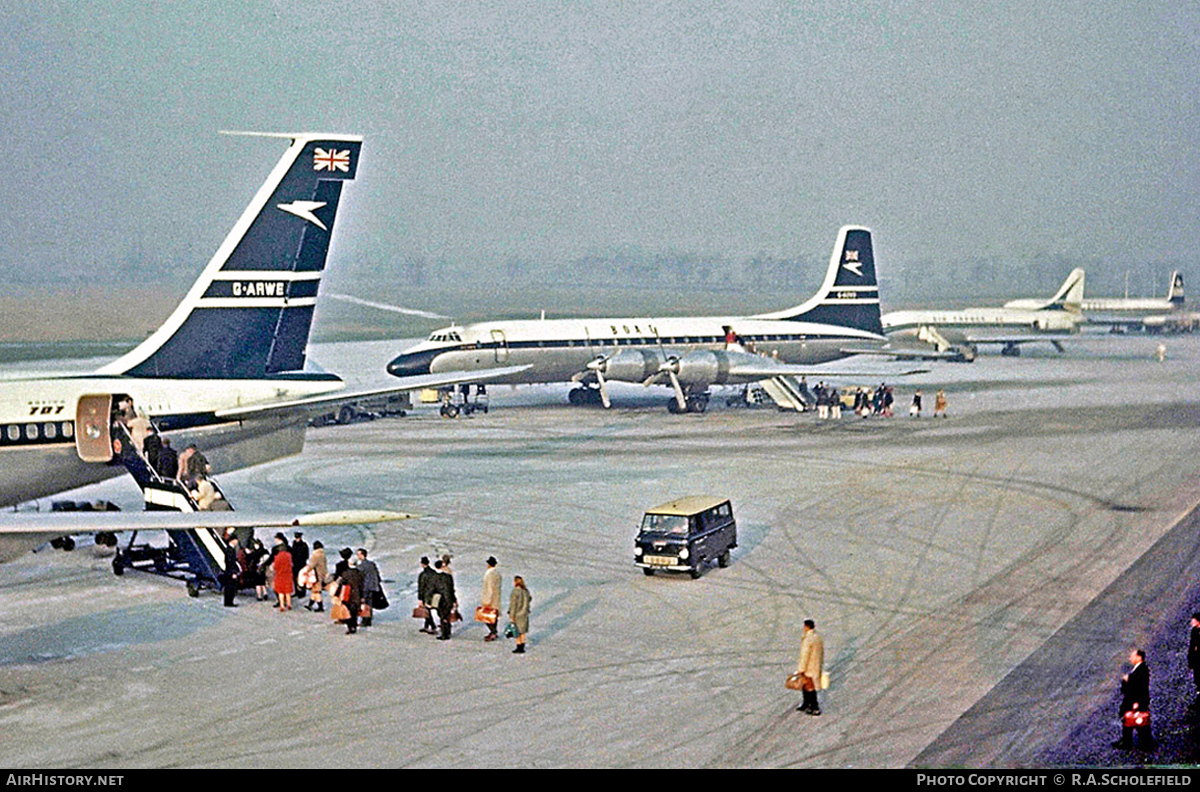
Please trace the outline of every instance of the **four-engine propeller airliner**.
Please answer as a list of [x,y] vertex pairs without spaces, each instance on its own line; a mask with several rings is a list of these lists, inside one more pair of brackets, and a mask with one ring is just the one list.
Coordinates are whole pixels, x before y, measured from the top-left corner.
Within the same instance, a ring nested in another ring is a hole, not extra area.
[[[1084,269],[1075,268],[1068,276],[1056,294],[1050,299],[1026,299],[1011,301],[1002,307],[980,307],[955,310],[906,310],[890,312],[882,316],[883,331],[892,338],[914,336],[918,340],[935,347],[941,352],[957,350],[968,360],[974,357],[974,347],[983,344],[1003,344],[1002,353],[1006,355],[1018,355],[1020,344],[1049,340],[1061,351],[1061,335],[1078,333],[1083,319],[1081,311],[1085,279]],[[1016,334],[1002,334],[1003,330],[1020,331]]]
[[815,295],[800,305],[779,312],[749,316],[653,318],[637,317],[486,322],[438,329],[424,342],[404,352],[388,364],[389,373],[402,377],[454,372],[467,373],[505,365],[524,365],[524,370],[493,379],[497,383],[579,382],[581,386],[570,392],[571,403],[610,402],[605,384],[612,380],[669,384],[675,393],[667,406],[674,412],[705,410],[710,385],[749,382],[774,377],[819,373],[808,367],[885,345],[870,230],[860,226],[846,226],[839,229],[824,282]]
[[319,284],[325,265],[343,185],[357,176],[362,138],[342,135],[268,135],[288,139],[291,144],[177,309],[155,333],[127,354],[89,375],[0,379],[0,506],[7,506],[118,475],[122,469],[110,465],[109,405],[127,397],[166,434],[183,431],[203,448],[219,470],[231,470],[301,451],[308,416],[366,397],[466,381],[486,380],[490,375],[512,373],[514,369],[407,378],[393,387],[365,393],[345,393],[339,377],[305,368],[306,349]]

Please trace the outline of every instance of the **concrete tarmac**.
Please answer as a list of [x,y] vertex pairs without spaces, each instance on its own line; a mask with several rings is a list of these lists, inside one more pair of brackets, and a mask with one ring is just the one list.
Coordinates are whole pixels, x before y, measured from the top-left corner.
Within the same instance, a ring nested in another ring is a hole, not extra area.
[[[310,430],[303,455],[218,477],[235,507],[288,511],[383,506],[419,513],[422,518],[388,526],[307,532],[330,548],[364,546],[380,566],[392,606],[357,636],[302,608],[283,614],[247,596],[231,611],[211,591],[191,600],[177,582],[140,574],[113,577],[107,557],[87,545],[70,554],[44,550],[0,567],[0,765],[44,768],[98,767],[878,767],[1071,763],[1070,729],[1099,709],[1131,647],[1172,627],[1186,586],[1173,578],[1179,566],[1148,561],[1134,579],[1126,574],[1200,502],[1199,338],[1169,339],[1165,363],[1151,357],[1157,340],[1129,337],[1070,346],[1065,356],[987,357],[898,381],[896,418],[820,422],[812,415],[724,406],[718,397],[706,415],[668,416],[665,389],[615,388],[613,410],[567,407],[563,387],[492,388],[490,413],[446,421],[427,406],[405,418]],[[631,563],[635,527],[644,508],[684,494],[730,496],[741,533],[730,567],[703,574],[645,576]],[[529,653],[514,657],[511,641],[484,643],[484,626],[470,622],[488,554],[499,558],[506,604],[514,573],[525,576],[534,597]],[[1074,679],[1060,724],[1038,731],[985,702],[1042,659]],[[418,557],[450,550],[465,621],[449,642],[434,641],[411,617]],[[795,664],[805,617],[816,619],[832,680],[818,719],[794,711],[800,697],[782,686]],[[1128,627],[1065,643],[1063,630],[1103,595],[1104,611]],[[117,479],[70,495],[138,503],[134,483]],[[935,388],[948,390],[950,418],[930,418]],[[925,393],[925,417],[910,419],[906,407],[917,386]],[[1122,580],[1158,580],[1152,594]]]

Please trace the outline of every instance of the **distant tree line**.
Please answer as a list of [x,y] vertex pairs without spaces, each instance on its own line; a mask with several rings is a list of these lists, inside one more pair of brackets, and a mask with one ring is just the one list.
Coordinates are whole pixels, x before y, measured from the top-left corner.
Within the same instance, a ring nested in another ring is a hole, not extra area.
[[[626,247],[551,260],[519,256],[493,260],[405,254],[378,247],[359,254],[339,254],[337,279],[340,284],[367,283],[379,294],[404,289],[476,289],[493,285],[509,289],[524,286],[632,289],[665,288],[710,291],[732,290],[802,296],[820,286],[828,260],[823,256],[785,257],[763,253],[742,257]],[[988,255],[947,260],[930,258],[881,262],[880,273],[884,307],[949,300],[1050,296],[1075,266],[1087,269],[1087,294],[1095,297],[1132,296],[1164,296],[1170,270],[1181,269],[1190,290],[1200,299],[1200,266],[1195,262],[1104,261],[1058,255],[1015,257]],[[186,249],[156,255],[135,244],[114,261],[79,263],[22,260],[10,262],[7,288],[100,285],[162,285],[185,290],[208,260]]]

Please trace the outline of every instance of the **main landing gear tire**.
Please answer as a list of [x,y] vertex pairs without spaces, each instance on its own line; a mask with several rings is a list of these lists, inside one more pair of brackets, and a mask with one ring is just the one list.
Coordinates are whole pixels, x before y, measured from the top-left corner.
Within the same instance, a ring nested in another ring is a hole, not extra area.
[[454,418],[458,416],[459,412],[458,406],[453,404],[443,404],[440,409],[441,416],[447,418]]
[[704,413],[707,407],[709,400],[708,395],[701,395],[699,396],[687,396],[685,402],[687,406],[683,409],[680,408],[677,400],[673,397],[667,401],[667,405],[668,411],[672,414],[679,414],[684,412],[691,413]]
[[592,406],[601,404],[602,402],[599,390],[595,388],[583,386],[575,388],[569,391],[568,396],[568,400],[571,405],[580,406]]

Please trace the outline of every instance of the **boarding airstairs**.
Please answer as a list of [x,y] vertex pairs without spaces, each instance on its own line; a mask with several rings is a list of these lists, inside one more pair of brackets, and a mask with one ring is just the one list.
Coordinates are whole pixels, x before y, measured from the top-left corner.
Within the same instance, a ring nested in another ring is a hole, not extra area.
[[[227,544],[217,530],[210,528],[167,529],[168,544],[167,548],[135,543],[138,532],[133,532],[126,547],[118,550],[113,562],[114,573],[121,576],[127,568],[184,580],[189,594],[196,597],[203,588],[219,589],[225,569],[225,551]],[[113,455],[133,477],[142,491],[146,511],[200,512],[200,505],[184,484],[174,478],[160,475],[138,449],[124,424],[114,420],[111,429]],[[210,478],[210,482],[224,503],[228,503],[216,482]]]
[[794,410],[798,412],[802,412],[808,409],[815,403],[815,399],[805,386],[799,383],[794,377],[786,376],[776,376],[771,378],[762,380],[757,383],[772,399],[783,410]]

